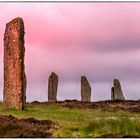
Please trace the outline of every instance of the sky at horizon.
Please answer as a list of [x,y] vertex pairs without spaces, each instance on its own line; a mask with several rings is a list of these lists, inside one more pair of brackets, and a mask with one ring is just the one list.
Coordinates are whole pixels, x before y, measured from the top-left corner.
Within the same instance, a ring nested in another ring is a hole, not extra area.
[[72,99],[76,99],[80,100],[80,76],[85,75],[91,84],[92,90],[92,101],[106,100],[111,98],[111,90],[113,79],[116,78],[120,80],[123,92],[126,99],[136,100],[140,98],[140,64],[139,66],[140,58],[140,3],[96,3],[93,2],[89,3],[0,3],[0,65],[1,63],[0,72],[0,99],[3,99],[3,40],[6,23],[17,17],[21,17],[24,21],[25,31],[25,68],[27,79],[27,101],[32,101],[36,100],[41,101],[46,101],[48,92],[48,78],[51,72],[55,72],[59,76],[58,91],[58,100]]

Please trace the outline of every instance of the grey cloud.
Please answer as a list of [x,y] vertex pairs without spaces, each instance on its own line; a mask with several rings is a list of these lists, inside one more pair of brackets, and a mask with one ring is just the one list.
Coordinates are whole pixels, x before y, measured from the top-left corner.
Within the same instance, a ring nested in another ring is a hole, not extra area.
[[83,46],[83,48],[85,48],[87,50],[97,52],[110,52],[108,53],[117,52],[124,52],[129,51],[140,50],[140,37],[130,37],[128,38],[124,37],[122,38],[118,38],[111,40],[106,40],[102,41],[98,40],[97,41],[95,40],[88,43],[87,45]]

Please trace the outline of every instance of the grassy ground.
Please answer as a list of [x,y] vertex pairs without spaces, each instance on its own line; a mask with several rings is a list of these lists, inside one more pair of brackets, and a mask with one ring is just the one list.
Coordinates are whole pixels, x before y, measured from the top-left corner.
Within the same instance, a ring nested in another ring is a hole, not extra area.
[[45,119],[49,119],[54,121],[58,123],[58,130],[52,135],[55,137],[97,137],[104,134],[113,134],[134,135],[140,135],[140,113],[133,113],[125,111],[120,110],[116,110],[115,112],[106,111],[102,111],[95,109],[73,109],[75,108],[70,109],[65,107],[53,105],[45,106],[47,105],[28,104],[27,106],[27,110],[23,111],[17,111],[12,109],[8,110],[7,111],[2,109],[2,105],[0,103],[0,114],[3,115],[8,115],[10,114],[18,118],[24,118],[33,117],[40,120]]

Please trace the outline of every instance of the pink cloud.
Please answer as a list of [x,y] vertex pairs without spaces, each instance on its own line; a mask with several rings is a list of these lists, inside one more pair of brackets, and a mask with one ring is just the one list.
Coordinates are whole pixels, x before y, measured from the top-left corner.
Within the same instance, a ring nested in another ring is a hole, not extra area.
[[[116,77],[122,80],[123,83],[127,83],[128,89],[132,88],[128,82],[139,82],[140,69],[139,65],[140,57],[140,3],[42,3],[0,3],[0,22],[1,20],[0,29],[0,63],[3,64],[3,36],[5,28],[5,24],[14,18],[18,16],[23,18],[25,25],[25,43],[26,49],[25,60],[28,85],[27,93],[28,95],[28,100],[37,100],[47,99],[47,80],[51,71],[55,71],[59,75],[61,88],[59,88],[59,99],[63,99],[69,97],[79,99],[78,89],[79,81],[81,75],[86,75],[93,85],[97,83],[97,88],[95,91],[93,98],[99,99],[102,95],[98,96],[101,91],[100,86],[102,86],[104,91],[106,91],[104,96],[107,98],[110,97],[110,87],[108,83],[111,85],[112,80]],[[0,79],[3,79],[3,67],[0,67]],[[132,97],[128,90],[127,97]],[[138,90],[135,97],[135,99],[140,97],[138,97]],[[2,83],[1,81],[0,87],[2,87]],[[62,95],[66,92],[64,96]]]

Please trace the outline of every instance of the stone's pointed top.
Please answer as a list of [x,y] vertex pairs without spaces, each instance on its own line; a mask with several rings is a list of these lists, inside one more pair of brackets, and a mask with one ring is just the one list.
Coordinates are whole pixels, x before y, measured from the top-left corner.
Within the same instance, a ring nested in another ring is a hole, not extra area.
[[87,79],[86,76],[81,76],[81,79]]
[[20,17],[18,17],[14,19],[7,23],[6,26],[8,26],[15,23],[23,24],[23,19]]
[[114,81],[118,81],[120,80],[115,78]]
[[113,84],[117,84],[120,85],[120,81],[118,79],[114,79],[113,82]]
[[88,83],[89,83],[86,76],[81,76],[81,80],[83,80],[87,82]]
[[54,72],[51,72],[51,75],[58,75]]

